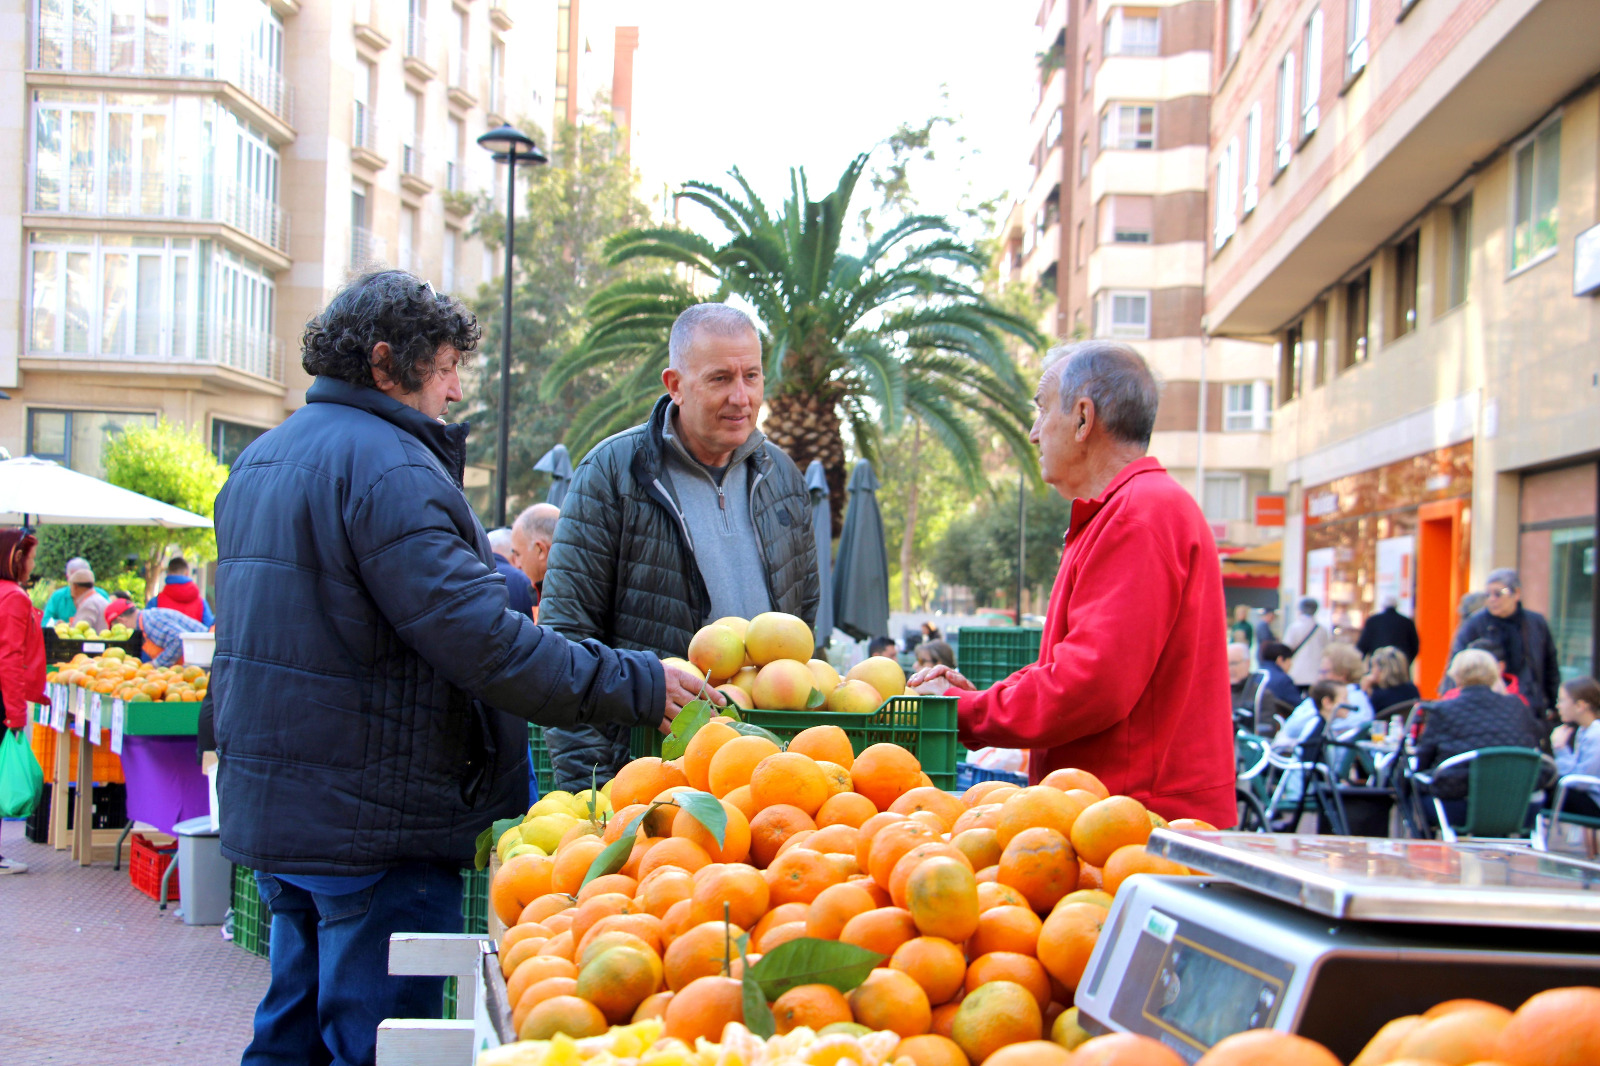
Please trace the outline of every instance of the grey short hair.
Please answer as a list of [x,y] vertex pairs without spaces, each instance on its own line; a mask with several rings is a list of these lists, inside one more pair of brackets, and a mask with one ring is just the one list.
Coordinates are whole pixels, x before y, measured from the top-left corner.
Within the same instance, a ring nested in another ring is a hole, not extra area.
[[1458,687],[1480,686],[1492,686],[1501,678],[1496,661],[1488,652],[1477,649],[1467,649],[1457,654],[1450,664],[1449,675]]
[[1055,371],[1059,398],[1063,410],[1069,410],[1078,399],[1087,397],[1094,405],[1097,418],[1111,437],[1122,442],[1148,447],[1157,416],[1161,387],[1153,372],[1137,351],[1123,343],[1105,340],[1092,340],[1067,344],[1051,349],[1047,356],[1046,372]]
[[66,561],[64,573],[70,575],[75,569],[90,569],[90,564],[84,557],[73,557]]
[[1311,616],[1316,614],[1320,607],[1319,601],[1315,597],[1307,596],[1300,599],[1297,604],[1297,609],[1302,615]]
[[759,338],[759,332],[750,317],[739,309],[724,303],[706,302],[693,305],[679,314],[674,322],[669,335],[669,368],[683,370],[684,359],[699,332],[704,331],[718,336],[733,337],[748,333]]
[[511,549],[511,531],[507,526],[488,531],[487,538],[492,550],[503,554]]
[[1247,660],[1248,660],[1250,650],[1248,645],[1236,642],[1232,642],[1227,645],[1227,652],[1231,655],[1236,653]]
[[1512,568],[1497,568],[1490,572],[1486,581],[1486,587],[1498,585],[1502,585],[1513,590],[1520,591],[1520,579],[1518,571]]
[[555,506],[547,503],[533,504],[519,514],[514,523],[514,527],[530,540],[541,540],[547,543],[552,542],[560,512]]

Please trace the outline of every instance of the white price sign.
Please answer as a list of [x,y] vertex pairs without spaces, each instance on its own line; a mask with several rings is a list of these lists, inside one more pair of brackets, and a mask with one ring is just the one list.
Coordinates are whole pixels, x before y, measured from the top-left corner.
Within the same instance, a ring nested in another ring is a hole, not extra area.
[[63,685],[56,685],[51,688],[50,728],[58,732],[64,732],[66,726],[68,697],[69,690]]
[[88,699],[89,709],[89,742],[98,745],[102,728],[102,698],[100,693],[91,693]]
[[81,738],[84,736],[84,731],[86,712],[86,691],[75,686],[72,691],[72,727],[74,734]]
[[123,740],[125,725],[125,702],[120,699],[113,699],[111,707],[111,728],[110,747],[112,752],[120,756],[123,749]]

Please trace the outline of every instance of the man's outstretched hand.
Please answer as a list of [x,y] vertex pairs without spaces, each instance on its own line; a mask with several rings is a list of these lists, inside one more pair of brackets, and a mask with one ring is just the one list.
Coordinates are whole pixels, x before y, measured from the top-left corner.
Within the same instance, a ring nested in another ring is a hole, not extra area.
[[672,721],[687,703],[703,698],[717,707],[726,705],[726,698],[719,692],[707,685],[699,676],[667,663],[663,663],[666,683],[666,703],[664,715],[659,728],[663,734],[670,734]]
[[938,664],[916,672],[906,682],[907,688],[921,691],[923,686],[930,686],[936,691],[943,691],[946,687],[976,692],[975,686],[954,668],[942,664]]

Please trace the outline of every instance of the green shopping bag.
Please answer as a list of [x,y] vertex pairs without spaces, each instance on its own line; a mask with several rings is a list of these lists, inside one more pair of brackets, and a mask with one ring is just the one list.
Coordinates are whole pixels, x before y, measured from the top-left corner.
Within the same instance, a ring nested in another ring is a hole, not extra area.
[[32,814],[41,794],[43,782],[42,769],[30,746],[23,738],[21,732],[0,728],[0,795],[0,818],[25,818]]

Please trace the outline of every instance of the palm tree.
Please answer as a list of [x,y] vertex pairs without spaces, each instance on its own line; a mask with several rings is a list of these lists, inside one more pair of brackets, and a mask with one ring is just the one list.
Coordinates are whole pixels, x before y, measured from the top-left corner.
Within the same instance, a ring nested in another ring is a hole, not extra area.
[[681,196],[708,209],[730,235],[720,246],[687,230],[662,227],[630,229],[611,238],[606,248],[612,263],[651,259],[678,269],[645,277],[619,280],[593,296],[586,309],[592,327],[578,347],[552,365],[542,387],[548,396],[588,369],[605,369],[613,385],[574,418],[577,451],[642,419],[659,393],[671,324],[680,312],[698,301],[739,298],[754,310],[762,325],[768,412],[765,433],[803,468],[815,457],[825,465],[836,533],[846,490],[842,427],[848,423],[859,453],[872,459],[884,436],[913,416],[954,456],[964,479],[975,492],[987,488],[981,463],[986,449],[973,426],[988,427],[1027,465],[1033,462],[1027,439],[1029,390],[1001,339],[1004,334],[1036,347],[1044,342],[1031,323],[990,303],[973,283],[986,264],[978,249],[960,240],[948,221],[933,215],[909,215],[869,241],[859,256],[840,251],[850,200],[868,156],[853,159],[834,190],[819,201],[810,201],[804,171],[791,171],[791,192],[780,214],[773,216],[736,168],[734,192],[701,182],[686,183]]

